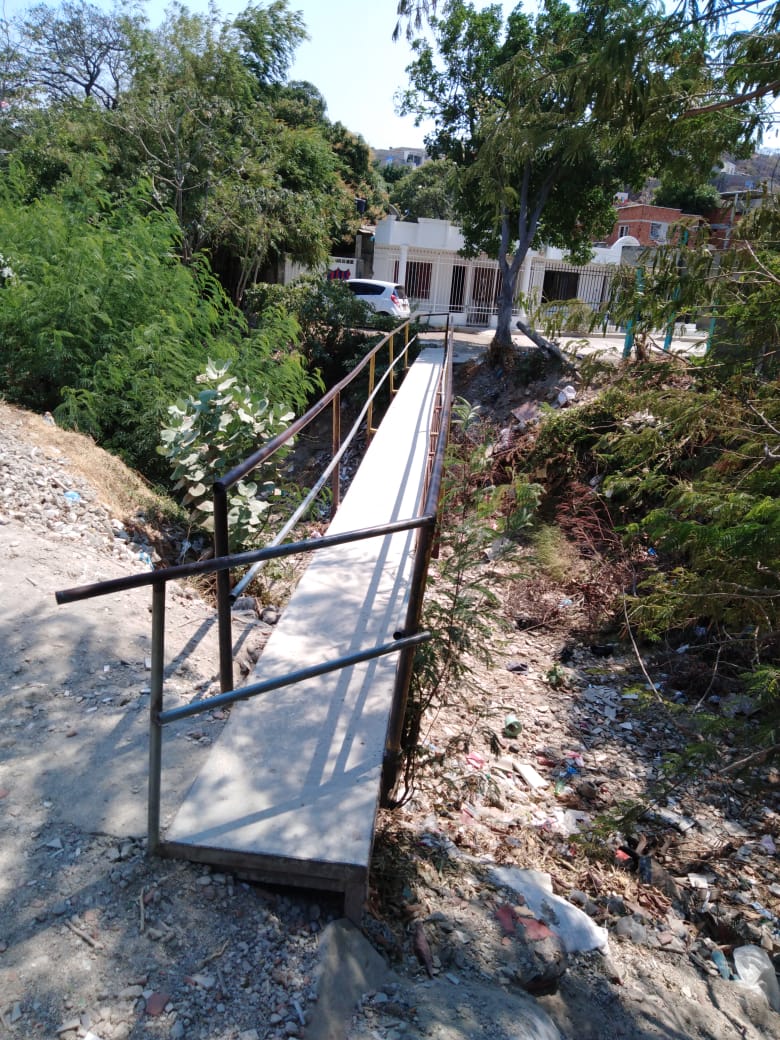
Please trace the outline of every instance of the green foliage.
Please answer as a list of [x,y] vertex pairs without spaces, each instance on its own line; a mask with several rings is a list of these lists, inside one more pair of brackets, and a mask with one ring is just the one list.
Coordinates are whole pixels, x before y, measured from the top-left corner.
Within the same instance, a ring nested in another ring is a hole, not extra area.
[[[168,409],[170,425],[161,430],[162,446],[157,449],[171,463],[174,486],[195,527],[212,532],[214,527],[212,487],[214,479],[245,459],[267,441],[287,428],[294,414],[246,386],[241,386],[235,377],[228,375],[229,362],[219,367],[209,360],[206,371],[196,380],[204,389]],[[263,527],[270,501],[281,493],[275,471],[266,465],[260,474],[239,482],[228,494],[228,522],[232,551],[239,551],[256,541]],[[286,446],[273,457],[276,465],[290,448]]]
[[457,217],[455,206],[456,184],[456,168],[452,162],[443,159],[430,161],[408,172],[393,185],[390,195],[390,202],[397,207],[405,220],[416,221],[421,217],[454,221]]
[[653,205],[678,208],[684,213],[689,214],[706,215],[722,206],[722,200],[716,187],[708,182],[690,184],[668,179],[663,179],[653,198]]
[[583,335],[591,331],[599,317],[589,304],[579,299],[558,300],[552,300],[539,304],[530,316],[530,322],[533,327],[540,328],[548,339],[557,339],[563,332],[575,335]]
[[[281,305],[294,316],[301,330],[300,348],[312,371],[318,372],[327,387],[332,386],[351,370],[367,351],[370,338],[369,329],[387,327],[385,316],[377,315],[364,301],[360,300],[340,281],[311,276],[286,286],[272,285],[257,285],[248,293],[247,304],[250,309],[266,307],[271,302]],[[390,318],[390,329],[396,323]]]
[[619,265],[611,285],[610,297],[604,308],[611,320],[622,325],[632,321],[636,334],[648,336],[655,330],[664,330],[684,315],[707,322],[713,317],[716,323],[705,362],[722,373],[737,372],[772,378],[780,368],[780,198],[768,195],[740,221],[727,249],[717,254],[711,247],[705,229],[680,226],[674,231],[672,244],[645,251],[639,262],[639,275],[634,268]]
[[207,249],[214,271],[235,303],[241,303],[246,287],[274,268],[285,256],[313,267],[325,260],[334,241],[352,240],[361,219],[354,205],[355,194],[367,199],[372,217],[380,214],[385,195],[370,164],[367,144],[343,127],[327,121],[323,99],[312,85],[284,83],[297,46],[307,37],[300,13],[290,9],[286,0],[250,5],[233,21],[222,21],[215,7],[198,15],[177,4],[168,9],[163,24],[152,31],[142,17],[117,10],[102,12],[86,2],[68,3],[59,11],[42,4],[34,8],[14,43],[0,52],[13,111],[0,113],[0,163],[10,154],[23,163],[29,177],[27,199],[43,196],[74,171],[87,155],[105,164],[105,187],[120,199],[144,183],[148,207],[175,213],[179,226],[178,253],[187,264]]
[[426,713],[440,705],[461,701],[465,703],[475,664],[489,665],[492,660],[491,642],[497,618],[499,575],[485,564],[485,553],[496,539],[494,520],[495,490],[491,484],[487,430],[466,402],[460,401],[454,409],[454,431],[445,468],[439,555],[430,573],[422,625],[433,632],[433,639],[417,648],[402,745],[406,758],[406,787],[409,792],[418,756],[422,753],[421,728]]
[[777,383],[750,383],[740,380],[715,385],[708,375],[667,384],[674,366],[652,366],[647,384],[638,387],[632,373],[621,379],[593,403],[546,420],[530,464],[544,457],[552,480],[599,481],[599,496],[632,544],[653,548],[655,556],[641,566],[638,595],[631,601],[630,618],[645,638],[660,639],[673,629],[684,629],[701,621],[735,633],[750,627],[762,644],[776,628],[780,603],[776,590],[780,566],[780,397]]
[[233,362],[235,374],[258,388],[271,387],[274,401],[299,408],[314,384],[291,346],[298,332],[294,321],[279,311],[268,312],[250,333],[243,317],[230,303],[202,259],[185,268],[177,259],[178,227],[173,213],[149,213],[134,199],[113,203],[103,189],[100,170],[87,161],[52,193],[28,203],[23,200],[26,179],[13,170],[0,189],[0,224],[3,228],[3,251],[16,276],[0,292],[0,337],[4,347],[0,363],[0,387],[8,399],[39,411],[52,410],[61,423],[78,428],[156,481],[167,476],[158,454],[159,432],[171,401],[188,391],[211,355]]

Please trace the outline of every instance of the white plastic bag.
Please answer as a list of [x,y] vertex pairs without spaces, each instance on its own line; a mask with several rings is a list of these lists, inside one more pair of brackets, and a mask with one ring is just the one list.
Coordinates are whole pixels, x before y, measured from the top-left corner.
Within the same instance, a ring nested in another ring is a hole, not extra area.
[[780,988],[773,964],[766,951],[756,945],[748,945],[735,949],[733,953],[734,962],[739,981],[748,988],[761,992],[766,997],[771,1008],[776,1012],[780,1012]]

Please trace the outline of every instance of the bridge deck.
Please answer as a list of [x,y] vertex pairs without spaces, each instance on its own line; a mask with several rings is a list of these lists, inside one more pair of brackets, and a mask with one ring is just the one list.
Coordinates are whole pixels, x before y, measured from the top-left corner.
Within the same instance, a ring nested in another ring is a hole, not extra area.
[[[161,852],[241,870],[262,880],[344,892],[349,916],[358,917],[367,879],[397,655],[389,655],[236,704],[222,733],[169,828]],[[316,552],[259,659],[253,682],[388,642],[404,621],[415,533],[411,531]],[[410,368],[328,530],[330,534],[411,518],[417,510],[424,476],[436,383],[444,355],[440,349],[426,349]]]

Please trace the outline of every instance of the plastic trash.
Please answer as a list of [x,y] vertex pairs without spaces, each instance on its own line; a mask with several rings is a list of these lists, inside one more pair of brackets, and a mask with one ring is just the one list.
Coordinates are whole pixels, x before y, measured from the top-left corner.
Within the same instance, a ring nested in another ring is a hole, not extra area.
[[760,947],[753,945],[747,945],[734,950],[733,957],[738,980],[746,987],[755,991],[763,993],[772,1009],[780,1013],[780,988],[773,964],[766,951]]
[[504,719],[503,735],[508,738],[516,738],[520,733],[522,729],[522,723],[516,716],[510,714]]
[[727,960],[721,950],[716,949],[711,952],[711,959],[716,966],[721,977],[727,980],[732,979],[732,974],[729,968]]
[[81,500],[81,496],[78,492],[74,491],[66,491],[63,496],[68,503],[73,504],[78,504]]
[[608,930],[595,924],[587,914],[571,903],[553,893],[551,876],[537,871],[512,867],[495,867],[490,868],[490,877],[496,883],[522,896],[534,915],[560,937],[567,954],[607,948],[608,943]]

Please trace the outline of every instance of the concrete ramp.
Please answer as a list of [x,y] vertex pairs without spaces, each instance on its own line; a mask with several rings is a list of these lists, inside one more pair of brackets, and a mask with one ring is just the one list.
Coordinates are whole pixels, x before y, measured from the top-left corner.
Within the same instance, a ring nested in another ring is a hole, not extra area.
[[[397,657],[395,653],[238,703],[165,836],[161,853],[238,869],[260,880],[344,892],[347,914],[359,920],[368,872]],[[268,642],[250,682],[260,681],[389,642],[404,622],[416,531],[407,531],[316,552]],[[412,518],[418,510],[427,460],[436,386],[443,360],[442,349],[425,349],[410,369],[385,417],[328,531],[334,534]]]

